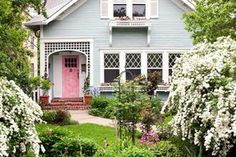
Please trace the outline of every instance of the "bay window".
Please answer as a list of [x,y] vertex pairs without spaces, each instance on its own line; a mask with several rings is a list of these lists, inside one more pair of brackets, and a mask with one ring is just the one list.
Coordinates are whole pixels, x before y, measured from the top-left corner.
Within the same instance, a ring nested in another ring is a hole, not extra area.
[[148,69],[147,68],[148,72],[148,76],[150,73],[157,72],[158,72],[160,76],[159,80],[157,80],[161,82],[162,81],[163,61],[163,57],[162,53],[148,53],[147,56],[147,61],[148,67],[147,65]]
[[127,72],[126,73],[126,80],[131,80],[140,75],[141,75],[141,54],[139,53],[127,53],[126,56],[126,71],[129,71]]
[[114,82],[114,81],[119,75],[119,54],[104,54],[104,81],[105,83],[109,83]]

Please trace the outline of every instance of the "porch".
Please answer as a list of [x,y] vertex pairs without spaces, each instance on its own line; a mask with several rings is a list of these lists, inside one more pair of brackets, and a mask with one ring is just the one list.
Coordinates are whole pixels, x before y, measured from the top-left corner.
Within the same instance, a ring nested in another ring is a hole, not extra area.
[[89,103],[88,105],[86,101],[85,101],[83,97],[79,97],[81,98],[56,98],[52,99],[50,103],[49,104],[41,105],[42,109],[47,110],[88,110],[89,108]]

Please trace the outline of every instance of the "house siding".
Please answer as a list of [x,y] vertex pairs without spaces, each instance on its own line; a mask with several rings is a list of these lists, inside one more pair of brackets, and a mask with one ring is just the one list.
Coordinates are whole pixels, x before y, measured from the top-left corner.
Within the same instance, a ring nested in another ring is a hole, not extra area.
[[[184,49],[192,47],[191,34],[184,30],[184,24],[182,18],[183,11],[170,0],[159,0],[159,18],[151,20],[152,24],[151,31],[151,42],[149,47],[147,47],[147,33],[142,28],[140,32],[134,30],[130,32],[126,30],[122,29],[118,30],[113,30],[113,48],[138,47],[145,47],[148,49]],[[97,78],[93,80],[95,86],[100,84],[100,80],[98,78],[100,78],[100,49],[109,48],[109,20],[105,20],[100,18],[100,5],[99,0],[88,0],[85,4],[69,15],[64,19],[60,21],[56,20],[52,22],[48,25],[44,26],[43,33],[43,38],[73,38],[94,39],[94,51],[92,52],[94,57],[93,66],[94,76]]]

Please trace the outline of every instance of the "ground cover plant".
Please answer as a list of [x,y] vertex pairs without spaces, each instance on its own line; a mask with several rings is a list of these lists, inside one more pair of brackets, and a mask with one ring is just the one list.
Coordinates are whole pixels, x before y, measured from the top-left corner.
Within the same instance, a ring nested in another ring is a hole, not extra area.
[[37,126],[37,130],[39,133],[47,131],[49,129],[55,129],[65,133],[66,131],[66,134],[70,134],[73,137],[81,137],[91,139],[95,142],[100,146],[103,147],[105,139],[107,144],[111,145],[118,142],[118,138],[116,136],[115,132],[115,128],[102,126],[94,124],[86,124],[68,125],[61,126],[55,125],[41,124]]
[[163,110],[167,109],[173,113],[176,114],[171,122],[171,129],[175,135],[179,135],[184,139],[188,139],[193,143],[203,148],[202,151],[211,151],[212,155],[221,156],[226,156],[231,148],[235,146],[236,142],[236,65],[236,42],[229,38],[219,38],[218,41],[212,44],[208,43],[204,43],[197,45],[190,51],[186,53],[179,59],[174,67],[173,78],[170,95],[168,101],[164,107]]

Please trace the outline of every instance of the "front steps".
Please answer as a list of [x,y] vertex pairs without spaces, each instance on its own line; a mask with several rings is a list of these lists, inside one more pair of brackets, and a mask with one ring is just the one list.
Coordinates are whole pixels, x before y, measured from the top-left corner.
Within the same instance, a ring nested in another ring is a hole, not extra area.
[[52,99],[51,103],[50,103],[47,105],[42,106],[42,109],[47,110],[88,110],[89,108],[89,106],[84,104],[83,98],[72,98],[74,99],[66,98],[56,98]]

